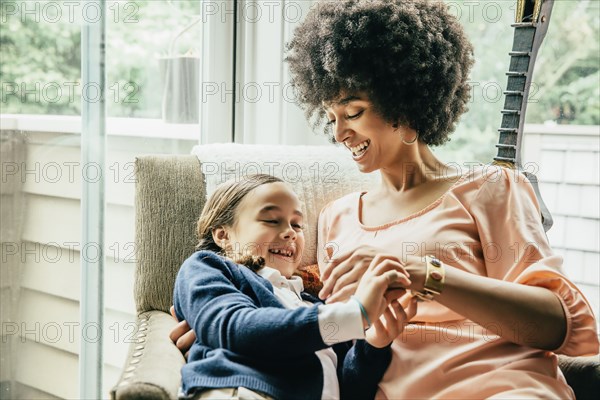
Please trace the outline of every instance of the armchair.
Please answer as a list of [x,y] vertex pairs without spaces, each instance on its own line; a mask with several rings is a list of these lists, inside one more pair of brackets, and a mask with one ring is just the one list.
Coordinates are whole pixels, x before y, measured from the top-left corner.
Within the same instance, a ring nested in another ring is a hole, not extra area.
[[[168,312],[173,300],[173,284],[180,265],[193,252],[196,243],[195,224],[204,203],[206,194],[222,181],[254,172],[270,172],[283,178],[291,184],[305,206],[306,224],[306,254],[303,260],[304,265],[316,264],[316,220],[320,209],[328,202],[346,193],[367,188],[378,179],[378,174],[362,175],[343,151],[332,147],[300,146],[259,146],[230,144],[199,146],[194,156],[144,156],[136,159],[136,239],[137,261],[134,293],[137,311],[137,331],[120,378],[110,393],[113,400],[143,399],[176,399],[181,379],[180,370],[186,361],[167,335],[176,323]],[[597,357],[572,359],[561,358],[561,367],[579,399],[591,398],[600,383],[600,364]]]

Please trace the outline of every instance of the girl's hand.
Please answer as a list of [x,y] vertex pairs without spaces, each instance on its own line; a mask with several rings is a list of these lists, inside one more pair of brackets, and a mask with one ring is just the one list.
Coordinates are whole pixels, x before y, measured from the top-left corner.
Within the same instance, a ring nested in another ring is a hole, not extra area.
[[411,282],[402,264],[395,257],[389,256],[376,256],[373,260],[365,273],[359,283],[355,295],[355,299],[361,303],[368,317],[363,316],[365,323],[377,321],[392,300],[399,298],[406,293],[404,288],[410,285]]
[[[178,324],[170,331],[169,337],[180,351],[181,351],[187,361],[189,351],[196,338],[195,332],[191,329],[186,320],[178,322]],[[178,321],[174,310],[174,306],[170,306],[170,312],[174,319]]]
[[359,246],[331,259],[321,275],[321,279],[324,283],[322,290],[319,293],[319,297],[324,300],[326,299],[328,303],[347,300],[357,289],[360,280],[377,256],[384,258],[392,258],[398,260],[395,256],[386,255],[385,250],[376,248],[371,246]]
[[381,348],[385,347],[392,343],[394,339],[398,337],[404,330],[409,321],[416,315],[418,305],[417,298],[410,296],[408,307],[405,310],[399,300],[393,300],[391,304],[387,307],[383,314],[378,320],[374,322],[372,327],[366,331],[366,336],[365,340],[374,347]]

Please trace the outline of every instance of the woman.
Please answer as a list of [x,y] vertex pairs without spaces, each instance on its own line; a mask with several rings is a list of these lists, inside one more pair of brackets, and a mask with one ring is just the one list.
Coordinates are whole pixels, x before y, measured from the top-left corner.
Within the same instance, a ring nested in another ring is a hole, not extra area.
[[573,398],[572,392],[558,368],[556,354],[589,355],[598,353],[598,341],[593,313],[580,291],[561,274],[561,258],[552,253],[540,221],[539,208],[530,183],[518,173],[498,167],[480,167],[465,171],[441,163],[429,148],[447,142],[469,98],[468,73],[472,64],[472,48],[457,21],[440,1],[323,1],[309,13],[290,43],[288,61],[299,100],[316,127],[323,121],[334,140],[348,148],[359,169],[366,173],[379,170],[382,178],[379,187],[370,192],[351,194],[328,205],[322,212],[319,225],[319,248],[330,260],[319,265],[324,286],[320,296],[330,302],[346,300],[354,291],[367,268],[381,259],[394,257],[403,263],[411,281],[410,289],[423,300],[411,324],[392,346],[392,362],[380,384],[377,398]]

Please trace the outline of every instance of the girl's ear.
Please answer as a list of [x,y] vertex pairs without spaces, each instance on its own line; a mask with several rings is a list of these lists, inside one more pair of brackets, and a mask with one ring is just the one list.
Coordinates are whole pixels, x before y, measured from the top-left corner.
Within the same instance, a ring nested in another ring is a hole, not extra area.
[[214,228],[212,231],[212,236],[215,243],[224,250],[226,250],[229,244],[229,235],[227,229],[224,227],[217,227],[219,228]]

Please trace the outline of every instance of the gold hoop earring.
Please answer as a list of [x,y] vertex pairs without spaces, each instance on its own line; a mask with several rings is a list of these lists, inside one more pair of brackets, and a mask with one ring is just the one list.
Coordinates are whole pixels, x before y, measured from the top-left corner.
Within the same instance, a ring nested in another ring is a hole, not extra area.
[[403,143],[407,145],[411,145],[415,143],[418,139],[418,133],[416,133],[414,139],[413,139],[410,141],[406,141],[403,133],[402,139],[401,139]]
[[[402,142],[407,145],[411,145],[415,143],[418,139],[418,132],[415,132],[415,136],[413,140],[409,141],[407,141],[405,140],[405,136],[406,135],[402,134]],[[399,126],[399,123],[397,122],[395,123],[393,123],[392,126],[394,129],[394,131],[398,130]]]

